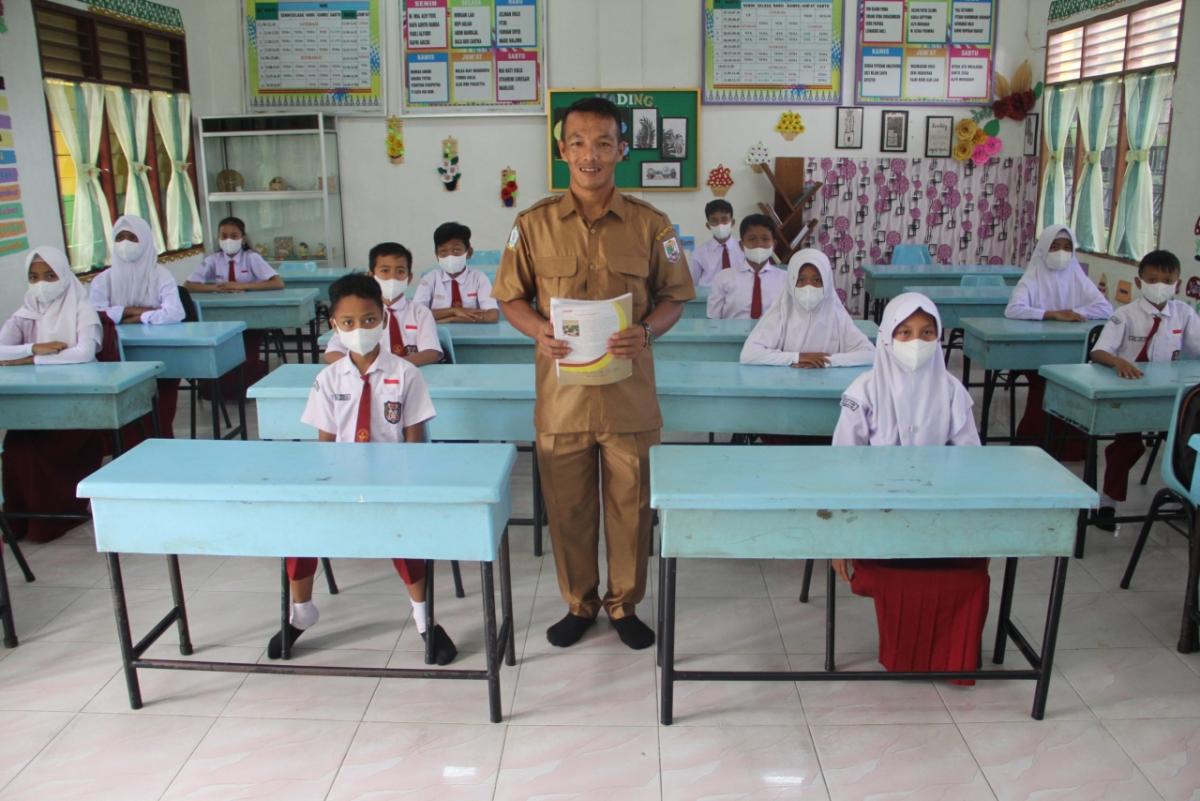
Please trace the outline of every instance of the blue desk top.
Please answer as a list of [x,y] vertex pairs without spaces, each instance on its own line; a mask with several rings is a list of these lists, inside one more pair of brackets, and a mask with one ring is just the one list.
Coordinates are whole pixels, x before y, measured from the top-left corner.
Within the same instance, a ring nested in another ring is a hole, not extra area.
[[515,461],[515,447],[504,444],[405,444],[181,440],[149,439],[89,476],[79,485],[78,496],[88,498],[248,502],[346,502],[348,495],[360,503],[458,504],[463,503],[500,503],[507,495],[510,470]]
[[197,293],[192,296],[197,305],[202,308],[211,307],[231,307],[236,308],[247,307],[298,306],[310,302],[315,302],[319,296],[318,290],[311,288],[286,288],[281,290],[270,290],[229,293]]
[[933,264],[907,264],[889,265],[862,265],[863,272],[871,276],[885,276],[891,278],[904,276],[919,279],[923,276],[970,275],[983,274],[1000,275],[1006,277],[1020,277],[1024,272],[1021,268],[1013,265],[955,265]]
[[113,395],[124,391],[160,374],[164,368],[162,362],[92,362],[83,364],[63,365],[25,365],[0,368],[0,395]]
[[694,286],[695,297],[687,302],[691,303],[706,303],[711,291],[711,286]]
[[1008,286],[957,287],[953,286],[924,286],[916,285],[904,287],[904,291],[924,294],[937,304],[992,305],[1000,304],[1006,305],[1011,295],[1012,287]]
[[[807,447],[731,448],[727,446],[657,446],[651,449],[651,505],[656,509],[757,510],[799,509],[920,510],[1035,509],[1076,509],[1096,505],[1096,492],[1036,447]],[[698,472],[722,476],[719,482],[697,482]]]
[[1098,400],[1167,397],[1173,399],[1181,387],[1200,383],[1200,361],[1184,360],[1185,361],[1147,363],[1137,365],[1144,375],[1138,379],[1120,378],[1112,368],[1093,363],[1083,364],[1051,365],[1040,368],[1039,373],[1049,382],[1060,384],[1085,397]]
[[1072,341],[1085,342],[1090,331],[1096,325],[1102,324],[1104,320],[1091,320],[1080,323],[1073,322],[1016,320],[1005,318],[982,318],[966,317],[961,320],[965,334],[977,336],[989,342],[1068,342]]
[[361,270],[357,268],[346,266],[323,266],[300,264],[286,264],[280,266],[278,272],[285,281],[292,279],[330,279],[334,280],[344,275]]
[[160,325],[124,324],[116,326],[118,336],[123,344],[163,347],[184,347],[207,346],[214,347],[236,336],[246,330],[246,323],[237,321],[225,321],[223,322],[196,322]]

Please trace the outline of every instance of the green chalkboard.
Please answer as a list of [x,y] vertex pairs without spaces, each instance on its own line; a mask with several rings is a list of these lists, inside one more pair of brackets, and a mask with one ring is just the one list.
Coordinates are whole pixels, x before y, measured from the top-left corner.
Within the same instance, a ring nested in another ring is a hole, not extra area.
[[551,192],[566,190],[569,184],[569,166],[560,158],[557,144],[561,118],[568,107],[581,98],[599,95],[613,101],[623,113],[622,137],[629,145],[627,158],[617,165],[615,179],[617,188],[642,191],[669,191],[694,190],[699,187],[699,89],[613,89],[553,89],[549,91],[547,122],[548,172]]

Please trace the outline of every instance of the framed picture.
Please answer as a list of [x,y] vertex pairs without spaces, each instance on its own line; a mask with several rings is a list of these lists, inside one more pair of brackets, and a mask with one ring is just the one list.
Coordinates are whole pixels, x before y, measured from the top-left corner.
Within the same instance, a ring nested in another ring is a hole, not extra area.
[[839,149],[861,149],[863,145],[863,131],[864,107],[838,107],[836,111],[836,124],[835,147]]
[[659,150],[659,141],[658,112],[657,108],[636,108],[632,110],[633,139],[632,148],[639,150]]
[[682,166],[677,162],[641,162],[641,187],[646,188],[677,188],[681,186],[681,178]]
[[687,135],[687,117],[664,117],[662,121],[661,148],[661,158],[683,160],[687,158],[689,146]]
[[1040,132],[1039,124],[1040,120],[1040,113],[1028,113],[1024,121],[1024,145],[1023,154],[1026,156],[1035,156],[1039,155]]
[[885,152],[903,153],[907,151],[908,141],[908,111],[896,110],[882,110],[881,115],[881,136],[880,151]]
[[953,116],[929,116],[926,120],[925,158],[947,158],[951,156],[955,123]]

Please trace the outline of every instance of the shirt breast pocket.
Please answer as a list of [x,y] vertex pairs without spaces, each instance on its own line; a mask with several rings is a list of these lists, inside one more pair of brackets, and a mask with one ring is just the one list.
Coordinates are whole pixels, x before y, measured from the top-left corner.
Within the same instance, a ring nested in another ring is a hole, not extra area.
[[548,314],[550,297],[571,297],[579,266],[575,256],[539,256],[535,255],[532,260],[537,283],[536,292],[539,304],[543,308],[543,312]]
[[613,279],[612,294],[631,293],[635,319],[640,320],[648,310],[649,296],[648,288],[649,270],[649,258],[645,256],[614,256],[609,259],[608,266]]

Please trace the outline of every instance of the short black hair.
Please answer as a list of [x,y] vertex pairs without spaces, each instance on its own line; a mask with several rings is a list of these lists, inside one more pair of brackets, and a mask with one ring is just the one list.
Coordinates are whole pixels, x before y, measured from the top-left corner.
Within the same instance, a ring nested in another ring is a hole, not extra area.
[[705,205],[704,210],[706,220],[716,213],[727,213],[733,216],[733,207],[729,202],[723,199],[715,199],[710,201]]
[[1177,256],[1173,253],[1167,250],[1155,250],[1146,254],[1141,260],[1138,269],[1139,276],[1145,267],[1153,267],[1161,269],[1169,273],[1177,273],[1181,271],[1181,263]]
[[436,228],[433,236],[435,249],[454,240],[459,240],[468,248],[470,248],[471,229],[465,225],[452,221],[441,224]]
[[246,226],[242,219],[235,216],[229,216],[222,219],[218,224],[218,233],[220,228],[225,225],[231,225],[236,227],[241,232],[243,245],[242,246],[243,251],[250,249],[251,245],[246,234]]
[[330,311],[331,316],[336,315],[336,309],[341,300],[346,297],[358,297],[375,303],[382,313],[383,305],[382,291],[378,282],[366,273],[355,272],[343,276],[334,281],[329,287]]
[[739,228],[739,237],[744,238],[748,229],[752,227],[764,227],[771,231],[774,238],[775,234],[775,227],[773,222],[766,214],[749,214],[742,218]]
[[368,271],[373,274],[377,258],[385,256],[398,256],[406,259],[410,273],[413,265],[413,256],[410,250],[400,243],[394,242],[382,242],[371,248],[369,252],[368,263]]
[[567,107],[561,119],[561,131],[560,136],[565,136],[567,120],[572,113],[588,113],[612,119],[616,125],[618,134],[620,137],[622,122],[622,116],[620,110],[612,101],[600,96],[591,96],[577,100]]

